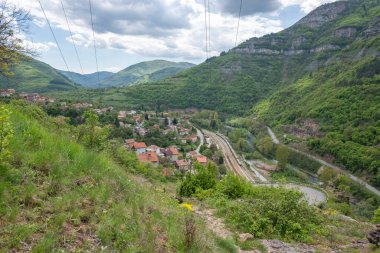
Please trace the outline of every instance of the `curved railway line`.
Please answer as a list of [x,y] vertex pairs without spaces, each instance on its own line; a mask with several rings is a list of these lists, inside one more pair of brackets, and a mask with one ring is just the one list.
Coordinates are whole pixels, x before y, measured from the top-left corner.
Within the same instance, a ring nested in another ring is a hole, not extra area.
[[305,199],[311,204],[316,204],[327,201],[327,197],[322,191],[306,186],[298,185],[291,183],[282,185],[275,183],[271,184],[265,183],[251,171],[246,168],[238,158],[235,152],[225,137],[219,134],[206,130],[202,129],[202,132],[209,136],[212,140],[218,147],[223,153],[226,166],[236,175],[241,177],[256,185],[273,187],[277,187],[282,186],[289,189],[296,189],[304,193]]

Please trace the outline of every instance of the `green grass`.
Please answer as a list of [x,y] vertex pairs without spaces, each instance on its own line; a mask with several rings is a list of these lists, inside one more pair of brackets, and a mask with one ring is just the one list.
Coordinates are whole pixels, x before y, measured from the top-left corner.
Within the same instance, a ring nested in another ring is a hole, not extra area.
[[[69,126],[54,127],[54,119],[48,117],[38,108],[25,105],[8,106],[13,112],[11,120],[15,130],[15,135],[10,146],[13,156],[8,164],[0,164],[0,182],[1,188],[0,197],[0,248],[5,251],[15,250],[41,252],[64,250],[69,251],[99,251],[102,246],[108,251],[149,252],[224,252],[213,237],[205,228],[203,223],[186,210],[179,207],[176,201],[135,179],[127,171],[134,169],[116,164],[108,154],[93,152],[76,143],[65,132],[69,131]],[[188,222],[195,223],[194,240],[187,244],[185,227]]]

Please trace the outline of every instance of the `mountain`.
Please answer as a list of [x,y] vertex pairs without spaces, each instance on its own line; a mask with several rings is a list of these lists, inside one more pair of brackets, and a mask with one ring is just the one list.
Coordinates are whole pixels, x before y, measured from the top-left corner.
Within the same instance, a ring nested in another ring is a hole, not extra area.
[[309,149],[325,157],[355,173],[365,177],[375,185],[380,187],[380,22],[380,1],[369,0],[361,1],[341,1],[324,5],[313,11],[290,28],[277,33],[250,39],[233,49],[164,81],[91,93],[87,96],[109,103],[137,108],[152,109],[182,108],[193,107],[216,110],[226,117],[246,116],[260,120],[273,127],[280,133],[289,136],[284,141],[296,144],[306,145]]
[[87,75],[83,75],[76,73],[61,71],[66,77],[75,82],[89,88],[101,88],[121,86],[126,86],[141,83],[145,83],[151,81],[159,81],[169,77],[171,77],[184,70],[195,66],[194,64],[183,62],[173,62],[161,60],[156,60],[152,61],[148,61],[139,63],[122,70],[115,74],[108,72],[100,72],[100,82],[96,79],[98,78],[97,73]]
[[82,86],[91,88],[93,86],[98,82],[98,77],[101,81],[108,78],[115,74],[115,73],[104,71],[97,72],[89,74],[80,74],[75,72],[61,71],[62,70],[58,71],[61,73],[69,79],[78,84],[82,85]]
[[28,57],[28,58],[14,68],[14,75],[8,78],[0,77],[0,88],[13,88],[18,91],[31,92],[38,92],[40,93],[56,91],[64,91],[75,90],[81,87],[68,79],[58,71],[53,68],[49,65],[37,60]]

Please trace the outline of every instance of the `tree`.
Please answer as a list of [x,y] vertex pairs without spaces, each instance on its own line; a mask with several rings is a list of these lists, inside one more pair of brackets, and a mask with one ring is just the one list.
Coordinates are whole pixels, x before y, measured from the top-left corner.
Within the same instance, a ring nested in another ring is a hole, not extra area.
[[13,136],[13,129],[12,125],[10,121],[10,114],[11,112],[4,106],[0,106],[0,163],[7,159],[10,155],[10,150],[9,152],[8,147]]
[[3,76],[8,77],[12,75],[11,69],[15,64],[19,63],[21,59],[27,55],[34,55],[33,50],[29,48],[23,44],[22,40],[15,35],[26,31],[28,21],[31,19],[29,13],[24,10],[8,4],[5,0],[0,3],[0,75]]
[[380,224],[380,207],[378,207],[377,210],[375,210],[372,220],[372,222],[376,224]]
[[172,125],[177,125],[178,121],[176,118],[174,118],[172,123],[174,124]]
[[90,111],[86,111],[84,114],[85,119],[85,123],[79,126],[78,129],[79,133],[78,136],[78,140],[80,141],[87,146],[92,148],[103,149],[106,143],[109,134],[109,130],[107,127],[101,128],[99,125],[99,117],[94,112]]
[[288,148],[284,145],[279,145],[276,151],[276,160],[278,161],[277,168],[282,169],[284,169],[286,166],[288,162],[289,152]]

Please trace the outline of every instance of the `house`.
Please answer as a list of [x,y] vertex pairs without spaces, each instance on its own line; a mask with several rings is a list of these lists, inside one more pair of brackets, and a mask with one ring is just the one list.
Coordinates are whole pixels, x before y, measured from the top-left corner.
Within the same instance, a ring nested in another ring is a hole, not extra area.
[[172,146],[164,150],[164,152],[163,152],[165,156],[169,158],[172,162],[174,162],[178,160],[179,153],[178,149],[174,146]]
[[193,135],[189,136],[185,137],[185,138],[187,141],[191,141],[193,143],[197,142],[198,139],[197,135]]
[[138,136],[145,137],[148,132],[147,130],[143,128],[139,128],[137,131],[137,133],[140,135]]
[[199,154],[195,151],[191,151],[187,153],[186,156],[187,158],[196,159],[196,158],[198,155]]
[[128,147],[132,148],[133,144],[135,143],[135,139],[127,139],[126,138],[125,143]]
[[21,98],[26,99],[28,95],[28,93],[22,92],[19,94],[20,99]]
[[161,148],[155,145],[152,145],[147,147],[147,152],[154,152],[158,155],[162,154],[161,153]]
[[146,152],[146,148],[147,148],[146,144],[143,142],[134,142],[132,145],[132,149],[136,151],[137,154],[141,154]]
[[117,118],[119,119],[117,120],[122,120],[126,118],[126,111],[119,111],[118,114]]
[[204,166],[207,165],[208,160],[206,156],[200,155],[199,156],[198,155],[196,159],[197,161],[197,162],[201,163],[200,164]]
[[132,115],[131,116],[136,114],[137,112],[133,110],[132,110],[128,112],[128,115]]
[[160,125],[156,124],[154,126],[153,124],[153,129],[158,130],[160,130]]
[[190,134],[189,133],[189,129],[184,128],[180,128],[179,130],[179,134],[182,136]]
[[135,115],[134,114],[133,119],[136,123],[141,123],[142,121],[141,115]]
[[0,90],[0,96],[5,97],[9,97],[15,94],[16,93],[15,89],[4,89]]
[[138,154],[137,156],[139,161],[143,163],[152,163],[157,165],[159,163],[159,159],[158,155],[154,152],[145,152],[147,153]]
[[187,160],[183,159],[181,160],[179,160],[175,161],[175,167],[180,170],[183,171],[185,171],[189,169],[189,162],[188,164]]

